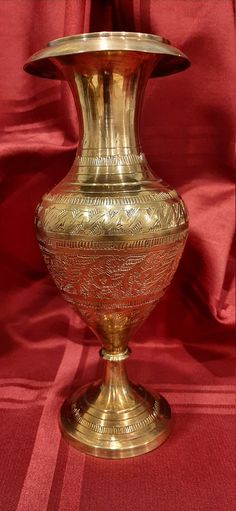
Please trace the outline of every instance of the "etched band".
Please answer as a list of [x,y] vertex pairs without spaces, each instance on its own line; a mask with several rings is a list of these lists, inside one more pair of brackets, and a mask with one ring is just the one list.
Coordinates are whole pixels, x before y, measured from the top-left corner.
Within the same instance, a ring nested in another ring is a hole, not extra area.
[[143,153],[138,154],[115,155],[97,156],[84,156],[78,157],[78,159],[80,166],[101,166],[124,165],[137,164],[145,162],[145,157]]
[[91,308],[98,311],[105,308],[106,310],[112,308],[117,309],[138,306],[143,306],[145,302],[157,301],[162,295],[165,289],[169,285],[177,266],[182,252],[185,238],[177,242],[167,245],[160,245],[147,252],[145,250],[131,251],[122,250],[115,254],[114,251],[104,253],[104,252],[68,250],[57,251],[51,247],[42,247],[44,258],[50,272],[64,297],[82,312]]
[[178,197],[178,196],[175,190],[170,189],[166,191],[158,191],[158,192],[146,190],[147,191],[132,195],[128,196],[128,193],[124,196],[115,197],[111,196],[103,196],[95,197],[87,195],[78,194],[77,188],[75,191],[72,190],[68,193],[55,194],[49,193],[45,194],[42,201],[47,201],[52,202],[56,205],[57,204],[65,204],[87,206],[109,206],[107,205],[116,206],[136,205],[142,204],[146,205],[150,202],[160,202],[167,199],[174,199]]
[[[133,309],[136,307],[145,306],[154,304],[164,295],[165,289],[162,291],[158,291],[152,298],[148,300],[144,298],[138,298],[130,300],[130,303],[125,303],[123,302],[119,304],[113,301],[111,302],[107,301],[104,306],[104,310],[114,310],[114,307],[118,311]],[[93,302],[81,302],[77,299],[72,298],[67,294],[62,292],[63,297],[73,306],[74,304],[78,310],[79,308],[82,315],[85,309],[85,311],[90,309],[94,311],[94,308],[98,308],[100,303],[98,300]]]
[[128,358],[131,352],[131,351],[128,347],[124,352],[118,353],[117,354],[113,353],[108,353],[105,349],[101,349],[99,352],[100,356],[104,359],[113,362],[119,362]]
[[150,424],[155,421],[158,416],[160,410],[159,402],[155,400],[151,413],[146,417],[144,419],[132,424],[125,426],[104,426],[90,421],[84,418],[81,414],[80,408],[77,408],[76,403],[73,403],[71,408],[72,412],[72,420],[77,424],[89,429],[94,432],[101,434],[106,434],[110,435],[114,434],[118,435],[122,435],[130,433],[137,432],[141,430]]
[[165,235],[166,236],[123,241],[125,240],[109,240],[103,239],[99,240],[71,239],[65,240],[67,239],[52,238],[43,239],[38,235],[38,241],[43,249],[49,248],[50,249],[75,249],[79,248],[87,250],[99,250],[103,251],[117,249],[117,250],[130,249],[140,249],[157,246],[165,244],[170,244],[175,242],[180,241],[186,238],[188,233],[187,229],[182,230],[182,231]]

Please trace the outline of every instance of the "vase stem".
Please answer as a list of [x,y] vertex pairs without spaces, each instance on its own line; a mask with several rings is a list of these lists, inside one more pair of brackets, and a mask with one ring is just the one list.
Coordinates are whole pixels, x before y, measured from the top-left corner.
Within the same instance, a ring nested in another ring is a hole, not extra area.
[[103,380],[101,388],[101,393],[103,401],[103,405],[105,409],[115,410],[123,410],[129,408],[132,400],[130,384],[127,375],[124,363],[124,361],[116,361],[104,360],[104,373]]

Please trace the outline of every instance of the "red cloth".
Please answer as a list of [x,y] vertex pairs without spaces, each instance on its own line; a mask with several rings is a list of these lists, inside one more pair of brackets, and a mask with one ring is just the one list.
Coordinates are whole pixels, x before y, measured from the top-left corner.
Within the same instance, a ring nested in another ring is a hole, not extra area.
[[[234,4],[229,0],[113,0],[0,0],[0,56],[1,142],[0,151],[1,173],[0,239],[1,251],[0,434],[1,447],[0,466],[0,509],[4,511],[147,511],[219,511],[234,511],[235,475],[234,459],[235,443],[235,385],[233,277],[233,202],[234,198],[233,149],[233,130]],[[119,461],[108,461],[85,456],[70,448],[61,439],[57,424],[58,409],[70,386],[84,383],[97,377],[101,371],[96,340],[60,296],[43,263],[35,238],[33,224],[34,210],[41,196],[66,174],[73,160],[77,138],[77,124],[72,100],[66,84],[33,77],[23,73],[22,67],[27,58],[51,39],[75,33],[113,28],[117,30],[132,30],[159,34],[168,38],[188,55],[193,65],[187,72],[148,82],[141,125],[143,146],[152,168],[182,194],[190,212],[190,234],[183,258],[171,289],[138,333],[132,345],[133,355],[127,363],[130,377],[161,391],[168,399],[174,412],[173,434],[162,447],[142,457]]]

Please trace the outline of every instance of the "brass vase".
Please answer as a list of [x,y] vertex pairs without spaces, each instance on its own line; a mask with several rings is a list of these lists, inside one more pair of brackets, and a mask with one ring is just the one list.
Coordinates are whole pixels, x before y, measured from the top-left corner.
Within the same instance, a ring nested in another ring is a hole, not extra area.
[[122,458],[134,456],[150,451],[160,445],[169,436],[171,413],[167,401],[159,394],[153,396],[141,386],[135,385],[128,380],[123,363],[129,355],[128,342],[133,333],[147,317],[170,283],[175,272],[186,241],[188,224],[186,208],[182,200],[173,189],[153,174],[141,149],[138,133],[138,121],[145,84],[150,76],[160,76],[177,72],[189,66],[188,58],[161,37],[139,33],[113,32],[101,32],[67,37],[50,42],[47,47],[32,56],[25,66],[27,72],[44,77],[67,80],[74,96],[80,124],[80,138],[78,150],[72,168],[64,179],[43,197],[36,214],[37,237],[48,269],[65,299],[69,302],[101,341],[100,355],[104,360],[104,375],[102,380],[79,390],[67,399],[61,408],[60,425],[63,435],[76,448],[91,455],[109,458]]

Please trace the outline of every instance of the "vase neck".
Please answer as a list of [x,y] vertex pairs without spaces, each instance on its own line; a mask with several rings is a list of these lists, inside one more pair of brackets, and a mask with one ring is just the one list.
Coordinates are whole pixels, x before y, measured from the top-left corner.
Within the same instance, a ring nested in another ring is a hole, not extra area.
[[63,70],[73,92],[80,122],[80,137],[77,155],[77,162],[81,168],[92,165],[96,168],[96,174],[101,166],[117,165],[122,173],[122,167],[131,164],[138,164],[142,162],[141,148],[139,140],[138,125],[141,103],[145,85],[156,60],[156,55],[134,52],[105,52],[98,56],[94,53],[83,55],[78,55],[74,65]]
[[79,146],[79,152],[81,156],[93,155],[94,156],[102,156],[105,154],[125,152],[139,152],[140,149],[136,125],[136,121],[138,110],[136,107],[137,99],[137,89],[138,81],[135,75],[130,74],[127,76],[110,74],[103,70],[100,75],[94,75],[90,77],[84,77],[78,74],[75,77],[76,93],[80,96],[81,113],[83,128],[83,136]]

